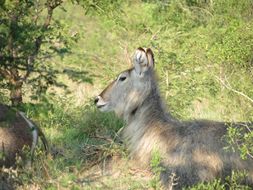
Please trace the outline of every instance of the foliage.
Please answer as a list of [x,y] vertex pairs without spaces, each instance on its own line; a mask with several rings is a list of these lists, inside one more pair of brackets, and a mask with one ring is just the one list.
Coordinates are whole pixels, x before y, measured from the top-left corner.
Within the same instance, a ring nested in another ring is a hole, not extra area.
[[205,183],[200,183],[196,185],[195,186],[190,188],[186,188],[186,189],[195,190],[211,190],[215,189],[222,190],[228,189],[235,190],[239,189],[244,190],[250,190],[251,188],[245,185],[240,185],[241,182],[245,180],[245,178],[246,178],[244,173],[235,172],[233,171],[231,176],[228,176],[225,181],[225,184],[224,182],[222,183],[220,179],[215,179],[214,181]]
[[118,11],[123,7],[121,6],[123,2],[122,0],[106,0],[102,1],[98,0],[76,0],[76,2],[85,8],[86,15],[87,14],[96,14],[109,16],[111,13],[115,11],[115,9]]
[[[34,86],[32,94],[34,98],[38,98],[38,95],[45,93],[49,86],[53,85],[65,87],[65,85],[57,82],[57,75],[62,72],[62,71],[53,66],[54,65],[47,60],[57,55],[61,57],[70,52],[78,37],[77,33],[71,32],[67,25],[64,21],[60,19],[56,20],[52,18],[56,8],[62,8],[63,0],[32,1],[7,1],[1,1],[0,12],[1,22],[0,31],[0,52],[1,50],[0,58],[0,80],[2,88],[7,88],[10,92],[10,99],[13,105],[18,104],[22,102],[23,89],[22,88],[24,83]],[[120,5],[120,1],[113,1],[114,3],[107,1],[72,1],[78,3],[84,7],[89,12],[107,12]],[[77,72],[69,68],[63,72],[74,79],[78,77],[80,80],[80,75],[85,75],[85,72]],[[85,78],[84,81],[92,82],[89,78]]]
[[222,184],[220,179],[216,180],[212,181],[214,182],[202,183],[200,183],[194,187],[189,188],[187,189],[196,190],[211,190],[215,189],[224,190],[226,189],[224,184]]
[[227,147],[226,148],[226,149],[236,151],[234,150],[239,150],[241,154],[241,158],[244,159],[252,158],[253,157],[252,152],[253,154],[253,146],[252,142],[253,142],[252,123],[241,123],[240,125],[236,127],[232,126],[229,126],[227,135],[226,136],[227,141],[228,141],[231,146]]
[[161,174],[165,169],[161,166],[162,158],[160,152],[157,150],[153,150],[151,157],[150,166],[152,171],[154,175],[153,179],[150,182],[150,186],[154,189],[159,189],[161,188],[161,184],[160,180]]
[[[0,28],[0,38],[1,42],[0,49],[1,53],[0,58],[1,63],[0,68],[1,79],[4,80],[4,86],[10,90],[10,98],[13,104],[19,104],[22,100],[22,87],[24,82],[31,83],[37,87],[38,93],[43,93],[48,86],[49,85],[55,83],[55,70],[52,66],[43,64],[43,60],[55,53],[65,53],[69,49],[67,45],[66,35],[61,28],[61,23],[56,21],[54,23],[52,20],[54,10],[62,4],[62,0],[49,0],[47,1],[2,1],[0,8],[1,25]],[[30,77],[31,73],[36,73],[31,79]],[[47,48],[41,46],[47,43]]]

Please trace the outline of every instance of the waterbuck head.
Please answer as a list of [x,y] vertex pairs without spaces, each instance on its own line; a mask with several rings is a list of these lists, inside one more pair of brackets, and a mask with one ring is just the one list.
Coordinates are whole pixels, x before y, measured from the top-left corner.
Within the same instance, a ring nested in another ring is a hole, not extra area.
[[153,53],[150,49],[138,48],[135,52],[132,60],[133,66],[132,68],[124,71],[119,74],[117,78],[104,89],[101,94],[96,97],[95,102],[96,106],[102,111],[113,111],[119,116],[124,118],[128,115],[133,112],[142,104],[145,99],[150,93],[152,88],[157,85],[152,84],[155,82],[154,77],[154,58]]

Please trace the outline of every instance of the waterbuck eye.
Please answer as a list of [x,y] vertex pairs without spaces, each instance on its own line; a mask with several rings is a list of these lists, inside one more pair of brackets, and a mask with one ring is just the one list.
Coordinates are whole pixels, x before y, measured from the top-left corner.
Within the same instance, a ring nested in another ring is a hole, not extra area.
[[119,79],[119,81],[123,81],[127,78],[125,76],[121,76]]

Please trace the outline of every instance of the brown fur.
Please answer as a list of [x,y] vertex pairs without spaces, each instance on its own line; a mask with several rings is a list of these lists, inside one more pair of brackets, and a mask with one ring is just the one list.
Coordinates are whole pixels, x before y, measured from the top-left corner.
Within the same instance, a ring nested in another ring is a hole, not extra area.
[[[178,184],[173,188],[180,189],[184,186],[190,186],[199,182],[209,181],[219,177],[223,179],[234,170],[244,171],[248,172],[248,182],[252,187],[253,177],[253,160],[249,157],[247,161],[241,159],[238,151],[234,152],[225,151],[224,148],[228,145],[223,137],[227,131],[227,126],[234,125],[234,127],[244,127],[239,124],[228,124],[220,122],[202,120],[198,121],[191,121],[183,122],[179,121],[166,112],[156,83],[156,79],[154,69],[154,59],[152,51],[149,49],[138,48],[133,58],[133,69],[121,72],[117,80],[113,81],[97,98],[95,102],[98,108],[102,111],[113,111],[125,120],[127,124],[123,132],[123,137],[128,146],[131,156],[145,166],[148,166],[154,150],[158,150],[162,157],[162,165],[165,169],[161,176],[163,182],[169,189],[170,183],[169,176],[174,172],[178,178]],[[122,77],[126,79],[121,81]]]
[[[26,146],[31,148],[33,141],[32,131],[34,130],[38,130],[39,135],[45,136],[44,135],[34,124],[34,129],[31,129],[28,124],[20,114],[9,107],[5,105],[0,104],[0,152],[2,157],[4,154],[4,158],[0,157],[0,166],[6,165],[5,166],[7,167],[14,166],[16,161],[16,156],[20,156],[24,158],[24,156],[22,153],[22,149]],[[42,143],[47,147],[47,143],[45,138]]]

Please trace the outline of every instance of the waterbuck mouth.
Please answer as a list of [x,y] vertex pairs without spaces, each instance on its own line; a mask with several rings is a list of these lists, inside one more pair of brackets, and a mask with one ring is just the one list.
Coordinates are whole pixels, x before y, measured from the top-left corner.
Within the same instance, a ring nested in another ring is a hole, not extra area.
[[96,105],[98,109],[99,109],[105,106],[106,104],[102,105]]
[[107,104],[108,103],[104,101],[101,97],[102,96],[97,96],[94,101],[95,104],[98,109],[99,109],[106,106]]

